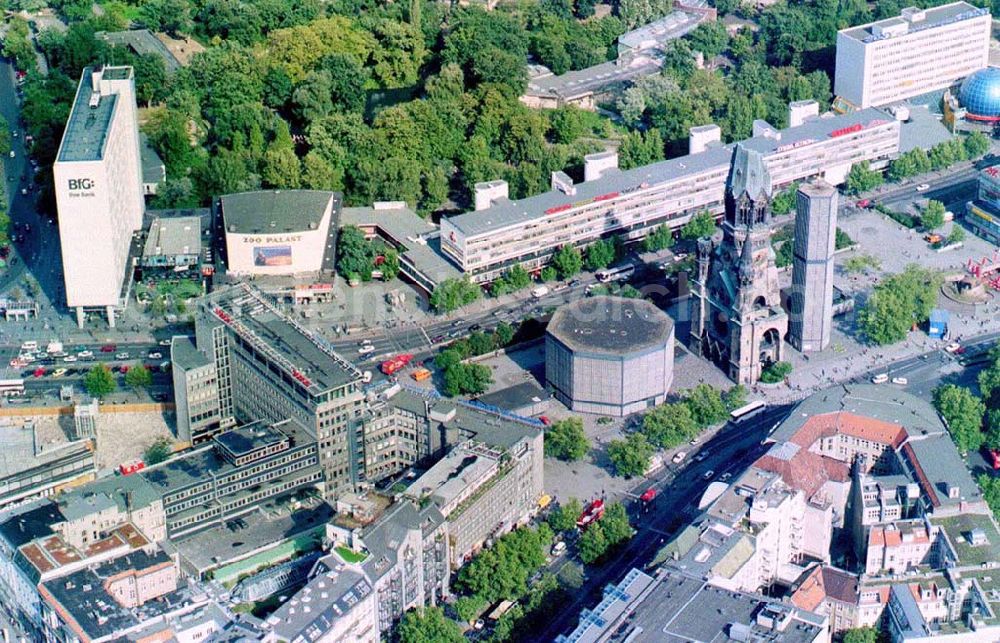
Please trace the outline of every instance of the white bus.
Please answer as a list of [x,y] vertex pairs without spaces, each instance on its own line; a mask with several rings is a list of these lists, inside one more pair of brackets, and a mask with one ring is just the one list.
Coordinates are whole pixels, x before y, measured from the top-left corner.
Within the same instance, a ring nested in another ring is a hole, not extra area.
[[732,422],[737,423],[753,417],[763,412],[767,406],[765,402],[758,400],[749,403],[732,411],[730,414]]
[[25,394],[24,379],[8,379],[6,380],[0,380],[0,395],[5,396],[19,396]]
[[631,277],[635,271],[635,266],[632,264],[627,264],[613,268],[609,268],[598,270],[595,274],[596,279],[600,282],[605,283],[613,281],[622,281]]

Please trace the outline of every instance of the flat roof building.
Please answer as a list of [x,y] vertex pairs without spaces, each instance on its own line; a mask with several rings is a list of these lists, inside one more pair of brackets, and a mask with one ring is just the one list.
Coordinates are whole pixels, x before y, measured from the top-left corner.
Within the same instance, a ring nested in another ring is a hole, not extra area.
[[546,382],[558,399],[575,411],[621,416],[663,403],[672,382],[674,350],[674,324],[668,316],[651,303],[643,300],[611,297],[596,297],[582,299],[558,308],[549,323],[545,341]]
[[[586,173],[594,178],[572,186],[560,185],[547,192],[519,200],[499,199],[486,209],[441,219],[441,245],[443,252],[476,282],[490,282],[517,263],[531,270],[545,264],[556,249],[563,245],[585,245],[610,234],[622,235],[627,242],[642,238],[654,227],[665,224],[676,230],[702,210],[720,215],[734,147],[714,145],[701,152],[624,171],[615,165]],[[740,143],[762,155],[776,189],[807,177],[821,176],[834,186],[844,181],[853,163],[867,160],[877,165],[896,157],[900,148],[901,124],[882,110],[868,109],[840,116],[807,118],[801,125],[778,131],[768,126],[758,128],[757,135]],[[603,165],[603,159],[588,157],[587,162]]]
[[315,190],[264,190],[226,195],[218,199],[219,212],[225,232],[225,260],[228,273],[238,276],[287,275],[324,272],[332,275],[335,269],[336,236],[342,199],[339,193]]
[[83,72],[53,169],[67,305],[76,310],[78,325],[83,326],[86,310],[98,310],[107,314],[110,325],[114,325],[115,309],[124,308],[131,279],[130,252],[134,233],[141,228],[144,209],[143,184],[133,69],[129,67],[87,67]]
[[201,218],[196,217],[157,218],[153,219],[144,245],[141,263],[144,268],[182,268],[196,265],[200,262],[201,248]]
[[991,34],[991,19],[989,10],[976,7],[966,2],[955,2],[950,4],[924,9],[914,7],[904,8],[899,16],[841,30],[837,35],[834,93],[852,108],[861,109],[886,105],[947,88],[968,75],[987,66]]

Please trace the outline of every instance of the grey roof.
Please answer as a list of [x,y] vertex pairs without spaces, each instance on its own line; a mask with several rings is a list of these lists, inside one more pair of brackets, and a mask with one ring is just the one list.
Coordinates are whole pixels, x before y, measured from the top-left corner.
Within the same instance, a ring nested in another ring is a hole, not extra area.
[[[263,422],[258,421],[220,433],[212,438],[215,441],[235,457],[241,457],[249,454],[257,450],[278,444],[290,438],[277,427]],[[286,421],[291,428],[293,420]]]
[[42,583],[48,592],[91,640],[119,635],[124,630],[138,626],[147,619],[162,615],[177,608],[182,601],[189,598],[185,592],[179,590],[145,603],[134,610],[120,605],[105,589],[104,582],[111,577],[131,569],[140,570],[170,562],[170,558],[160,550],[151,555],[142,550],[134,550],[128,554],[93,567],[74,572]]
[[201,314],[214,317],[213,309],[223,309],[246,330],[253,334],[255,343],[261,343],[291,364],[296,371],[308,378],[310,391],[322,392],[360,381],[362,374],[356,367],[338,354],[325,340],[314,334],[310,334],[279,308],[261,305],[257,302],[267,300],[267,296],[260,293],[249,285],[242,284],[218,290],[200,300]]
[[170,355],[172,364],[177,368],[188,369],[197,368],[207,366],[212,363],[207,356],[198,350],[193,339],[187,336],[173,336],[171,344],[171,350]]
[[[982,502],[984,498],[978,485],[967,468],[956,447],[947,432],[925,437],[914,437],[901,449],[911,471],[918,467],[923,477],[931,487],[937,502],[935,507],[957,507],[964,503]],[[960,498],[949,498],[948,488],[959,488]],[[914,477],[917,482],[921,482],[921,474]]]
[[769,439],[778,442],[789,441],[809,417],[842,411],[901,425],[911,437],[937,433],[945,433],[946,429],[931,403],[898,389],[869,384],[854,384],[827,388],[812,395],[800,402],[786,420],[782,422]]
[[57,504],[48,499],[43,499],[32,502],[0,514],[0,534],[14,548],[18,548],[35,540],[54,533],[50,525],[63,521],[63,517]]
[[181,66],[180,62],[163,42],[147,29],[138,29],[116,32],[98,32],[94,34],[95,38],[116,46],[126,46],[138,55],[155,54],[163,60],[166,71],[170,73],[177,71]]
[[225,195],[219,198],[225,229],[230,232],[245,234],[272,234],[309,231],[317,229],[328,205],[333,199],[333,208],[331,226],[335,226],[342,198],[339,193],[314,190],[272,190],[247,192]]
[[772,189],[772,181],[761,152],[757,150],[750,149],[741,144],[737,144],[733,151],[733,156],[729,175],[727,179],[727,187],[731,194],[737,197],[741,196],[745,193],[750,199],[756,201],[764,197],[770,197]]
[[[59,162],[76,162],[102,160],[107,133],[119,99],[118,94],[101,95],[96,105],[91,106],[90,102],[93,94],[91,82],[92,68],[88,67],[82,71],[73,105],[66,125],[57,160]],[[126,78],[132,75],[132,67],[105,67],[103,72],[107,78]]]
[[160,495],[154,487],[140,475],[129,476],[114,476],[98,480],[66,492],[59,497],[58,502],[62,514],[70,521],[86,517],[106,507],[117,506],[119,511],[125,512],[128,502],[133,510],[147,507],[160,500]]
[[144,184],[158,184],[166,180],[165,164],[144,133],[140,132],[140,159],[142,174],[142,180]]
[[938,117],[933,114],[925,106],[917,105],[909,105],[909,119],[900,123],[900,155],[914,149],[919,148],[927,150],[943,142],[951,140],[952,135]]
[[650,23],[623,34],[618,39],[618,44],[635,49],[644,49],[651,46],[660,45],[683,36],[693,30],[705,17],[703,13],[698,13],[675,10],[663,17]]
[[445,520],[436,506],[429,506],[420,510],[416,504],[407,499],[394,504],[375,522],[363,529],[360,537],[369,555],[361,565],[371,581],[376,581],[390,570],[395,568],[398,561],[399,549],[407,533],[414,530],[426,534],[441,525]]
[[[925,9],[925,18],[912,24],[907,32],[911,32],[941,26],[953,22],[981,16],[990,12],[986,9],[980,9],[966,2],[956,2],[951,4]],[[874,28],[884,29],[903,26],[907,24],[907,20],[900,16],[897,16],[841,30],[839,33],[858,41],[865,42],[872,42],[881,39],[872,32]]]
[[529,80],[525,95],[530,96],[559,98],[570,101],[595,92],[614,83],[628,81],[640,77],[649,76],[658,72],[662,66],[662,60],[656,57],[642,56],[625,64],[615,61],[608,61],[580,70],[570,71],[561,75],[547,74],[537,75]]
[[337,620],[344,617],[374,590],[370,582],[363,574],[349,568],[331,554],[318,561],[314,576],[304,587],[266,619],[266,625],[283,641],[301,641],[312,640],[317,633],[321,634],[329,631]]
[[191,255],[199,255],[201,248],[201,219],[197,217],[158,218],[151,223],[143,252],[143,257],[162,256]]
[[[824,617],[759,595],[722,589],[694,576],[667,570],[650,582],[637,584],[634,588],[620,586],[608,591],[598,610],[583,612],[580,625],[571,636],[557,638],[558,643],[591,643],[597,641],[643,643],[686,643],[690,641],[764,640],[780,643],[810,643],[821,639],[826,632]],[[757,618],[763,613],[787,615],[792,621],[782,629],[771,629],[758,624]],[[625,579],[634,575],[635,569]]]
[[[517,201],[502,198],[489,208],[450,217],[449,222],[468,237],[477,236],[512,227],[522,226],[544,216],[547,209],[587,201],[610,193],[636,189],[643,185],[662,184],[726,168],[731,164],[734,145],[711,147],[701,153],[683,156],[624,171],[614,170],[605,171],[599,179],[575,184],[577,193],[571,197],[556,189]],[[765,158],[782,146],[797,146],[803,148],[823,142],[832,132],[857,124],[865,124],[878,120],[892,120],[890,114],[875,108],[868,108],[847,114],[809,119],[801,125],[781,130],[778,137],[764,136],[753,137],[740,142],[744,147],[762,153]],[[719,184],[720,197],[725,184]]]
[[481,403],[507,410],[512,410],[533,405],[551,398],[550,394],[533,381],[527,381],[484,395],[477,398]]
[[673,321],[662,311],[650,302],[640,299],[629,299],[617,297],[600,296],[591,298],[583,298],[558,308],[548,325],[547,334],[571,350],[620,356],[668,344],[673,334]]

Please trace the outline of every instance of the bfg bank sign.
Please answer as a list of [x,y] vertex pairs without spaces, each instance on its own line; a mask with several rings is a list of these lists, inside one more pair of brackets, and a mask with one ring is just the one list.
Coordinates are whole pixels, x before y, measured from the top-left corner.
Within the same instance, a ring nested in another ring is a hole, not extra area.
[[94,197],[95,193],[93,189],[96,183],[90,178],[76,178],[67,180],[68,193],[68,197],[75,198]]

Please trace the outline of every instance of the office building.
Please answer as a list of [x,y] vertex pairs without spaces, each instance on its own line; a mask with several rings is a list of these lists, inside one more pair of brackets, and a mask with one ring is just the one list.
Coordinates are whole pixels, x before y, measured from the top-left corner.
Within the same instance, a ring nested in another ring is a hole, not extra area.
[[976,234],[995,244],[1000,246],[1000,165],[996,165],[980,170],[978,178],[977,198],[967,204],[965,217],[965,221]]
[[220,402],[218,375],[214,361],[198,350],[193,340],[186,336],[176,336],[171,340],[170,359],[175,405],[176,427],[176,437],[183,442],[194,444],[204,441],[223,429]]
[[556,397],[574,411],[622,416],[664,403],[673,378],[674,342],[674,326],[672,320],[654,305],[644,300],[602,296],[582,299],[559,308],[548,324],[545,343],[546,383]]
[[830,344],[833,319],[833,290],[835,239],[836,234],[838,198],[836,189],[824,181],[817,179],[801,186],[797,193],[793,264],[792,288],[790,302],[789,342],[801,352],[822,351]]
[[145,269],[164,269],[174,271],[181,271],[199,265],[201,258],[202,243],[201,218],[196,216],[187,216],[183,217],[157,217],[151,222],[142,253],[141,266]]
[[[490,282],[516,264],[532,270],[544,265],[555,250],[564,245],[585,245],[610,234],[621,235],[627,242],[641,239],[653,228],[665,224],[677,230],[695,214],[706,211],[716,214],[723,213],[725,189],[734,146],[711,145],[701,152],[625,171],[606,166],[604,155],[588,156],[585,162],[586,181],[574,185],[561,180],[548,192],[515,201],[502,197],[483,210],[441,219],[441,251],[475,282]],[[901,124],[888,114],[878,109],[868,109],[840,116],[806,119],[800,126],[779,130],[766,126],[758,127],[755,136],[739,144],[761,155],[776,189],[815,175],[834,185],[844,181],[853,163],[868,161],[877,167],[899,154]]]
[[829,618],[782,601],[755,594],[722,589],[694,575],[663,569],[653,577],[633,567],[618,584],[606,586],[602,601],[596,607],[582,609],[578,627],[569,635],[556,637],[556,643],[606,643],[627,641],[631,643],[660,643],[666,641],[769,641],[776,643],[826,643],[829,639]]
[[76,310],[78,324],[82,327],[86,311],[97,310],[107,314],[109,324],[115,326],[115,311],[125,306],[132,271],[131,256],[133,233],[141,228],[144,209],[138,125],[133,71],[131,67],[84,68],[53,168],[67,306]]
[[341,357],[319,336],[304,328],[267,296],[248,284],[218,290],[198,301],[196,313],[196,346],[214,365],[218,390],[220,425],[229,426],[236,420],[247,422],[262,420],[273,423],[293,418],[316,438],[329,498],[352,490],[359,476],[357,454],[362,449],[355,429],[363,411],[362,374],[355,366]]
[[861,109],[886,105],[948,88],[958,81],[987,66],[991,33],[991,17],[988,9],[981,9],[963,1],[926,9],[904,8],[899,16],[841,30],[837,34],[834,94],[849,108]]
[[63,486],[75,484],[91,479],[96,473],[93,442],[86,438],[68,439],[64,432],[55,423],[15,422],[12,417],[6,425],[0,425],[0,444],[4,445],[0,458],[0,508],[29,499],[51,495]]
[[292,275],[323,272],[332,276],[335,268],[336,235],[342,199],[339,193],[313,190],[274,190],[239,193],[222,196],[218,201],[218,217],[222,222],[225,232],[225,261],[228,273],[235,276]]
[[709,237],[698,241],[696,272],[690,305],[691,327],[689,342],[692,352],[707,357],[720,366],[732,380],[742,385],[756,384],[765,366],[783,360],[783,339],[788,329],[788,317],[780,305],[780,293],[774,252],[771,246],[771,211],[772,179],[761,154],[738,144],[734,150],[725,195],[725,216],[722,224],[723,238],[717,246]]
[[315,437],[292,419],[273,424],[256,422],[220,433],[213,437],[210,444],[135,474],[150,484],[161,499],[167,537],[174,539],[219,525],[257,509],[263,504],[280,496],[291,496],[300,491],[322,488],[323,480]]

